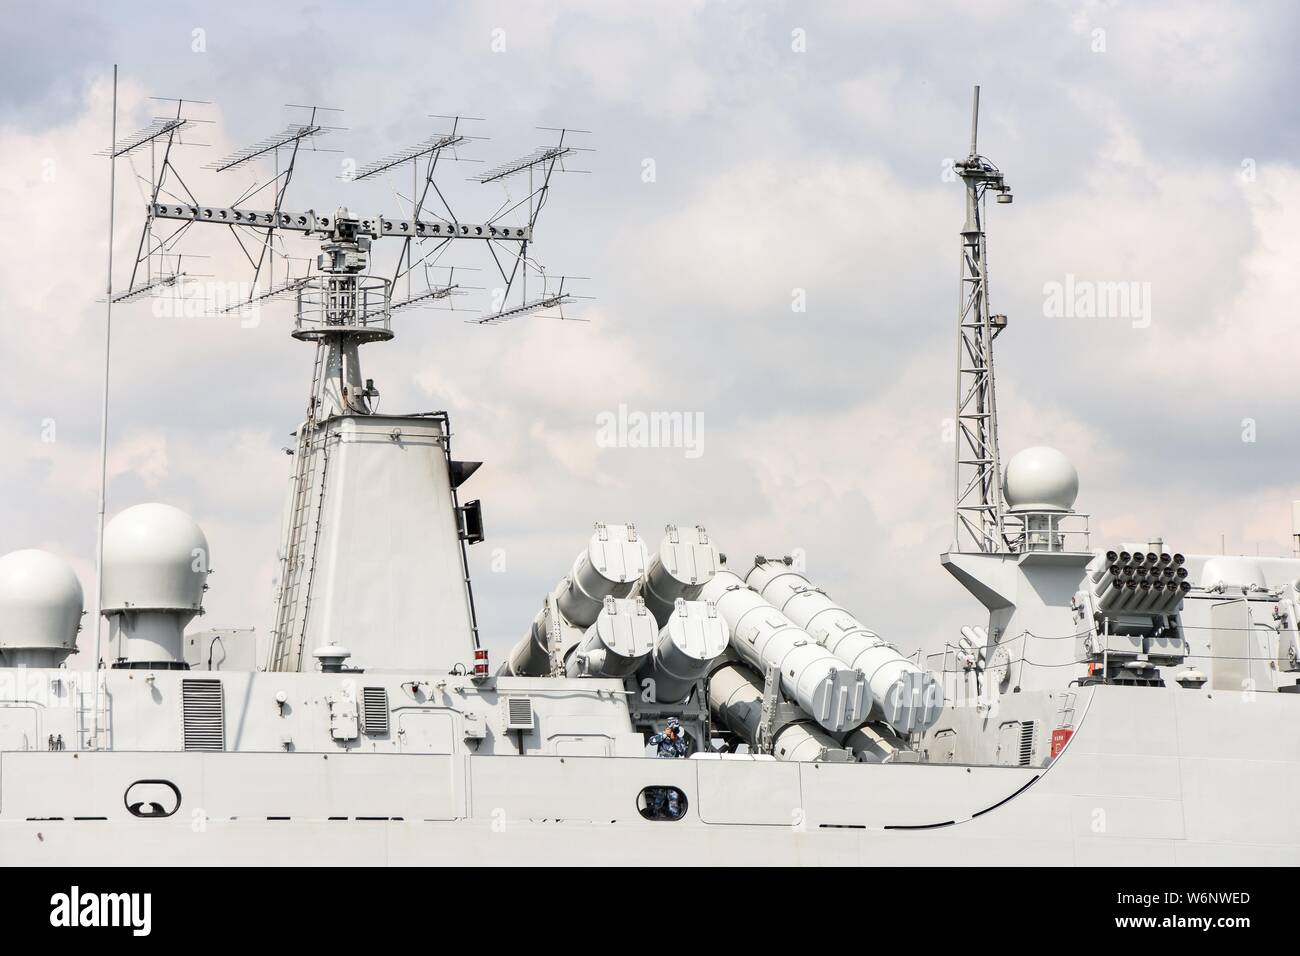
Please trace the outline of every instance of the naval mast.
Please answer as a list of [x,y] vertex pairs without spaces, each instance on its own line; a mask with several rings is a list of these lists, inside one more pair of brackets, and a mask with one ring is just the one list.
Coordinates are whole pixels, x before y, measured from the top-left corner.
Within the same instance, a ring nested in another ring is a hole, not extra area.
[[[309,671],[318,659],[364,667],[464,669],[476,658],[479,643],[466,546],[484,540],[479,502],[460,503],[457,490],[481,464],[451,459],[451,425],[446,412],[380,413],[374,381],[361,376],[360,345],[392,340],[391,315],[399,309],[428,307],[465,291],[450,267],[437,264],[440,253],[455,240],[476,240],[489,250],[502,282],[491,312],[469,321],[488,326],[533,313],[565,318],[564,307],[578,297],[565,287],[566,276],[549,275],[528,251],[554,173],[566,171],[565,162],[583,149],[566,141],[573,129],[556,129],[558,142],[472,178],[484,185],[539,171],[542,182],[483,222],[465,222],[454,212],[434,180],[439,158],[457,159],[456,149],[473,139],[460,131],[461,117],[450,117],[452,129],[366,165],[347,178],[355,183],[411,166],[413,186],[423,165],[424,189],[412,191],[410,218],[357,214],[341,207],[331,214],[286,209],[285,196],[301,151],[332,130],[317,119],[327,107],[309,106],[303,121],[207,165],[217,174],[274,156],[277,174],[227,207],[199,203],[172,166],[168,149],[152,186],[136,267],[153,264],[189,226],[199,222],[224,226],[234,235],[253,270],[248,296],[224,311],[244,310],[271,298],[296,297],[293,338],[316,345],[306,416],[298,426],[279,554],[274,621],[264,666],[270,671]],[[367,274],[373,241],[390,237],[404,240],[392,278]],[[281,244],[295,234],[320,242],[320,252],[297,276]],[[173,283],[182,275],[176,255],[174,266],[131,288],[133,296]],[[529,301],[525,277],[530,269],[541,277],[541,294]],[[171,141],[175,121],[159,122],[150,131]],[[266,191],[271,209],[251,208],[253,196]],[[508,225],[501,220],[525,208],[527,222]],[[392,292],[404,277],[408,298],[395,303]],[[160,240],[154,234],[155,224],[178,230]],[[427,289],[412,288],[412,275],[418,272]],[[434,280],[435,270],[449,270],[445,281]],[[176,183],[171,191],[161,188],[168,175]]]
[[970,151],[966,159],[954,163],[954,172],[961,178],[966,192],[966,219],[961,232],[961,262],[958,316],[958,388],[955,418],[955,478],[954,551],[996,552],[1006,550],[1002,530],[1001,472],[995,392],[993,340],[1006,325],[1006,315],[990,315],[987,275],[987,249],[983,218],[986,195],[992,190],[998,203],[1009,204],[1013,196],[996,166],[977,152],[979,89],[976,85],[973,96]]

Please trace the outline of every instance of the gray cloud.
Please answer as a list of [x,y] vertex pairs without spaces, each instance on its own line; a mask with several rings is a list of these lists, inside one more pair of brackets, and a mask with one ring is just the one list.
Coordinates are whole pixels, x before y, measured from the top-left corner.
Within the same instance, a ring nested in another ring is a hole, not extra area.
[[[51,546],[71,556],[91,591],[103,220],[104,77],[114,59],[123,65],[123,127],[154,114],[145,93],[214,99],[209,151],[186,154],[187,168],[284,123],[286,101],[346,107],[333,152],[307,157],[290,194],[295,205],[397,211],[405,179],[367,188],[338,181],[341,158],[368,159],[429,135],[433,112],[489,117],[472,157],[503,160],[542,141],[534,126],[569,124],[595,131],[582,173],[562,178],[542,219],[538,253],[556,271],[591,276],[587,324],[533,320],[482,330],[447,312],[399,314],[397,342],[366,350],[387,411],[450,409],[459,455],[488,461],[469,490],[484,499],[490,541],[471,552],[484,632],[498,654],[521,632],[596,520],[706,523],[734,560],[801,547],[822,584],[906,649],[936,646],[981,613],[937,566],[951,535],[951,447],[940,440],[952,403],[960,187],[941,178],[943,163],[966,149],[970,84],[985,85],[980,148],[1006,169],[1018,201],[990,215],[993,301],[1013,322],[999,343],[1004,453],[1042,441],[1063,447],[1082,471],[1081,501],[1106,539],[1161,534],[1181,548],[1285,549],[1298,434],[1289,311],[1298,249],[1294,60],[1283,41],[1298,15],[1279,2],[1245,15],[1209,4],[805,5],[706,3],[413,4],[372,12],[327,2],[234,13],[193,3],[89,19],[72,5],[21,18],[3,40],[9,82],[0,111],[8,135],[0,198],[24,228],[0,242],[11,379],[0,431],[14,453],[0,477],[6,517],[0,547]],[[117,310],[110,512],[151,497],[188,507],[208,529],[217,569],[208,621],[266,625],[286,460],[279,452],[303,407],[311,359],[279,306],[251,330],[232,320],[158,318],[144,302]],[[705,453],[596,447],[595,415],[619,406],[703,414]],[[1064,278],[1152,283],[1153,323],[1045,317],[1043,285]],[[462,217],[491,212],[501,194],[465,182],[467,164],[445,180]],[[135,242],[139,198],[125,168],[119,183],[119,266]],[[245,277],[225,236],[191,237],[218,276]],[[234,198],[247,179],[194,175],[193,187],[214,202]],[[1242,418],[1258,422],[1258,441],[1241,442]],[[58,421],[58,442],[40,442],[45,418]],[[807,312],[791,311],[793,289],[806,291]],[[489,569],[494,547],[504,548],[506,571]],[[793,30],[803,30],[808,52],[791,50]],[[492,52],[493,30],[504,30],[505,53]]]

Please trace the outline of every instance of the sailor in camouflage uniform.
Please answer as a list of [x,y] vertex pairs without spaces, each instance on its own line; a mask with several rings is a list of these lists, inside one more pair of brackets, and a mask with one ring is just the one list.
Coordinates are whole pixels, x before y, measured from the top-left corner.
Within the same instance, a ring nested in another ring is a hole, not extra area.
[[[688,747],[679,720],[674,717],[668,719],[665,730],[650,737],[649,744],[656,747],[656,756],[662,758],[675,758],[687,756]],[[678,819],[683,811],[681,805],[681,792],[675,787],[657,787],[649,789],[648,798],[649,809],[655,818]]]

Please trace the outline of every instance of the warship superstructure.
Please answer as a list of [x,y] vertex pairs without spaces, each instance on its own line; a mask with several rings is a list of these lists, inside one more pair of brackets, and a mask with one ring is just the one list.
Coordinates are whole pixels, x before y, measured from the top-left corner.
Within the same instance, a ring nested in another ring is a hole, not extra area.
[[[1036,447],[1000,461],[991,347],[1007,320],[989,312],[983,218],[986,195],[1011,198],[1001,172],[977,152],[973,127],[970,156],[957,167],[965,185],[955,539],[941,563],[989,613],[926,662],[911,659],[780,552],[729,561],[697,515],[647,538],[635,522],[602,521],[574,533],[577,553],[503,662],[492,662],[479,640],[466,548],[484,539],[480,504],[459,499],[479,463],[453,458],[448,414],[378,414],[359,360],[364,344],[391,338],[392,281],[366,274],[372,241],[507,227],[463,222],[285,211],[206,206],[151,198],[150,221],[219,222],[300,233],[321,242],[316,272],[292,283],[297,305],[293,336],[316,349],[308,408],[297,428],[281,541],[274,632],[260,656],[251,630],[187,630],[201,610],[211,561],[205,533],[182,511],[157,501],[124,508],[103,528],[99,610],[108,627],[102,667],[69,669],[86,602],[78,578],[57,556],[25,549],[0,557],[0,859],[10,863],[851,863],[1294,863],[1300,830],[1285,810],[1258,813],[1259,799],[1300,785],[1300,730],[1295,727],[1300,560],[1184,555],[1160,541],[1094,543],[1075,504],[1080,477],[1062,452]],[[647,742],[671,723],[685,732],[685,757],[660,760]],[[531,218],[510,241],[531,242]]]

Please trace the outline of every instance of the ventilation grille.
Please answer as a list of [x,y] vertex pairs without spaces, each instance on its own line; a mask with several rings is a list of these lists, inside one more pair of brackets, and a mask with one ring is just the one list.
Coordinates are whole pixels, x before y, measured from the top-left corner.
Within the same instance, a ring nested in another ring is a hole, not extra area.
[[225,750],[223,683],[219,680],[197,679],[184,679],[182,684],[183,728],[183,750],[188,751],[221,751]]
[[506,725],[508,730],[534,730],[534,713],[531,698],[523,697],[507,697],[506,702]]
[[362,711],[361,716],[363,733],[369,736],[387,736],[390,730],[389,719],[390,712],[388,695],[386,689],[381,687],[364,687],[362,691]]
[[1034,738],[1037,721],[1027,720],[1022,722],[1021,726],[1019,756],[1019,766],[1030,766],[1032,762]]

